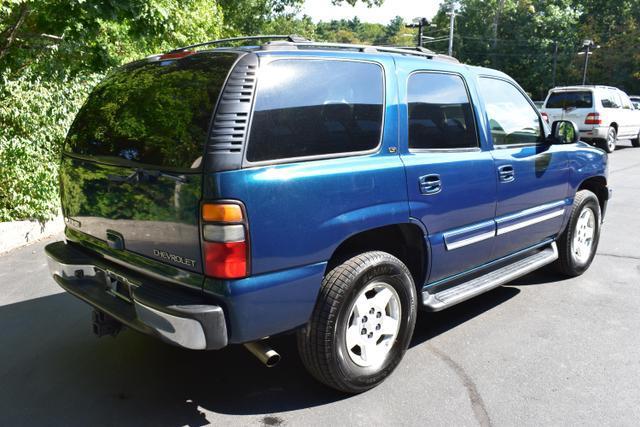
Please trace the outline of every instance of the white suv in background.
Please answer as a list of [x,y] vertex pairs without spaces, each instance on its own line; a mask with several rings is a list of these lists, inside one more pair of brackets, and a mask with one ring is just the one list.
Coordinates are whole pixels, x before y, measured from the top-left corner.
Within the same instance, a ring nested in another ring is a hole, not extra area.
[[640,147],[640,110],[635,109],[627,94],[617,88],[605,86],[572,86],[568,87],[557,87],[550,90],[541,111],[544,118],[550,123],[557,120],[569,120],[574,122],[580,130],[580,139],[594,144],[610,153],[615,150],[617,141],[621,139],[631,139],[633,147]]

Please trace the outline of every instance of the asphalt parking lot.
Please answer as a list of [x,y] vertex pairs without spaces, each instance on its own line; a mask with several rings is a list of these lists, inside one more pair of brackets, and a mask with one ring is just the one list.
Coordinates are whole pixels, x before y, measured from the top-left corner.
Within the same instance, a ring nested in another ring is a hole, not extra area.
[[266,369],[241,347],[206,353],[178,349],[128,330],[115,338],[94,338],[90,325],[90,308],[60,290],[48,275],[43,250],[47,240],[0,256],[0,425],[108,425],[199,426],[209,424],[238,425],[637,425],[640,420],[640,153],[625,141],[610,158],[610,182],[614,190],[597,256],[590,270],[578,279],[561,280],[549,270],[540,271],[442,313],[420,315],[412,345],[399,369],[380,387],[358,396],[345,396],[315,383],[304,371],[291,336],[279,338],[273,343],[284,359],[276,368]]

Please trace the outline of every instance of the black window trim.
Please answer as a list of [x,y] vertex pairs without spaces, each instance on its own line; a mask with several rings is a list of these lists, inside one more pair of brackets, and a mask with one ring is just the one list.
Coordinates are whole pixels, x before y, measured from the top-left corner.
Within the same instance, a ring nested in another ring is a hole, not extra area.
[[[407,148],[409,153],[456,153],[481,152],[482,149],[476,115],[476,106],[472,99],[466,79],[461,73],[451,71],[437,70],[414,70],[408,75],[406,81],[407,107],[406,134]],[[409,84],[410,78],[418,74],[437,74],[452,75],[460,77],[465,88],[469,102],[471,106],[477,146],[473,147],[443,148],[411,148],[409,145],[409,115],[408,106]]]
[[[380,135],[377,145],[373,148],[368,150],[315,155],[284,158],[259,161],[249,161],[247,158],[248,148],[251,142],[251,132],[256,102],[255,101],[259,91],[260,79],[259,74],[249,116],[248,129],[246,137],[246,143],[243,150],[242,159],[242,169],[271,165],[295,163],[299,162],[365,156],[380,153],[384,138],[384,132],[386,121],[386,74],[385,69],[382,63],[374,60],[312,56],[279,56],[277,57],[259,57],[259,71],[263,67],[279,61],[293,60],[300,61],[334,61],[364,63],[377,65],[380,69],[382,74],[382,115]],[[269,59],[266,63],[261,62],[265,59]]]
[[[502,149],[517,148],[530,147],[547,146],[548,144],[545,138],[547,128],[544,126],[540,111],[526,93],[516,84],[508,79],[498,76],[484,74],[480,74],[477,79],[487,78],[490,79],[499,80],[509,84],[522,94],[537,115],[540,129],[542,131],[543,139],[539,141],[531,143],[505,144],[494,144],[493,136],[490,130],[489,134],[491,135],[491,142],[493,149]],[[482,100],[484,108],[485,114],[487,113],[486,108],[486,102],[483,96]]]

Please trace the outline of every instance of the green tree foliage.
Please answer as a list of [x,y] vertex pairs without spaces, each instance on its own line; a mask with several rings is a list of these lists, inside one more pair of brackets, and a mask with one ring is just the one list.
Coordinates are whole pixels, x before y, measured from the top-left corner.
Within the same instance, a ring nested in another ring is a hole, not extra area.
[[51,72],[50,67],[76,72],[102,71],[126,61],[174,46],[216,37],[221,33],[221,11],[214,2],[203,0],[170,1],[166,0],[129,1],[71,0],[37,0],[33,1],[9,0],[0,6],[0,57],[4,62],[0,65],[4,69],[9,68],[16,71],[39,64],[43,73]]
[[350,20],[335,20],[328,22],[321,22],[317,24],[315,32],[318,40],[330,42],[371,44],[382,45],[409,45],[413,44],[416,37],[414,30],[406,28],[404,20],[400,17],[393,18],[387,26],[373,23],[363,23],[356,17]]
[[28,71],[17,78],[10,78],[7,72],[0,77],[0,221],[28,218],[45,220],[56,214],[58,207],[58,155],[61,143],[76,112],[88,94],[89,90],[100,78],[100,74],[88,74],[49,80]]
[[176,46],[221,37],[223,29],[221,9],[216,2],[204,0],[164,0],[128,1],[114,0],[107,2],[96,0],[0,0],[0,153],[0,221],[29,218],[45,220],[55,215],[58,208],[58,162],[61,145],[73,118],[91,89],[111,67]]
[[[542,99],[553,84],[553,67],[555,46],[557,45],[557,56],[556,85],[580,84],[582,80],[582,69],[584,56],[578,56],[583,39],[592,39],[601,47],[591,56],[587,83],[615,85],[629,92],[640,92],[640,68],[638,44],[640,16],[640,2],[632,0],[462,0],[457,2],[459,14],[455,22],[454,55],[463,62],[497,68],[513,76],[535,98]],[[446,2],[441,7],[433,22],[441,29],[448,29],[450,2]],[[442,37],[440,41],[428,43],[428,47],[440,52],[447,52],[448,37]]]
[[219,0],[218,3],[224,12],[224,24],[226,34],[234,36],[264,34],[263,30],[275,19],[280,19],[280,24],[274,28],[283,28],[283,19],[291,21],[294,15],[299,11],[299,7],[304,3],[304,0]]

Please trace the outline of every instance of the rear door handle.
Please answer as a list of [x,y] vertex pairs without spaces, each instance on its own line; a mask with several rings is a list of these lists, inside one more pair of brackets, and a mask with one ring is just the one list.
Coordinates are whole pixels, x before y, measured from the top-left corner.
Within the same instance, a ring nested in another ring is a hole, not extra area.
[[427,195],[431,195],[439,193],[442,189],[442,185],[440,177],[438,174],[432,174],[419,177],[419,185],[421,193]]
[[499,178],[501,182],[505,182],[505,183],[514,181],[515,179],[515,173],[514,169],[512,165],[503,165],[498,168]]

